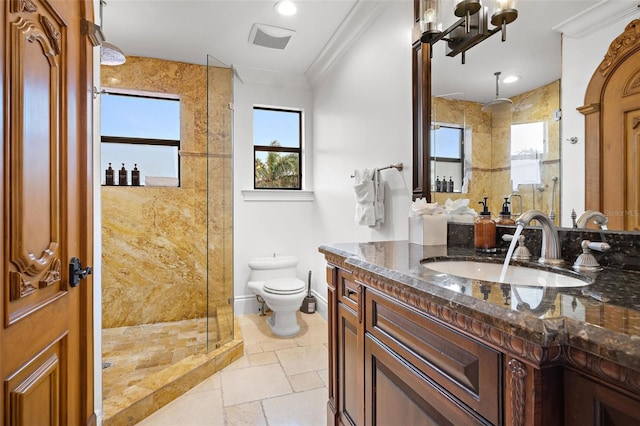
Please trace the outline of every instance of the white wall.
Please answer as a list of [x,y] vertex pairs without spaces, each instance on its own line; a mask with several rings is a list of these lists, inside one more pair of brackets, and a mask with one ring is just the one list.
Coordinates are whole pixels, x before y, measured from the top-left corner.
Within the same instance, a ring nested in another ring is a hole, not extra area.
[[312,127],[312,93],[303,78],[281,74],[245,69],[237,69],[238,77],[234,78],[234,282],[235,313],[242,314],[257,312],[258,304],[253,294],[247,287],[249,272],[248,262],[251,257],[292,254],[299,257],[298,277],[305,281],[313,261],[313,251],[311,247],[314,201],[293,201],[285,195],[266,201],[247,201],[242,191],[253,191],[253,106],[257,105],[299,109],[303,111],[304,122],[303,171],[306,178],[302,189],[312,189],[312,167],[308,153],[313,148]]
[[[412,148],[411,25],[413,13],[412,2],[387,2],[375,21],[343,55],[314,87],[314,176],[316,201],[313,213],[314,223],[312,250],[321,244],[354,241],[400,240],[408,238],[408,211],[411,200],[412,172]],[[356,225],[355,220],[355,206],[351,175],[355,169],[373,168],[394,164],[402,161],[406,168],[401,172],[391,169],[381,172],[386,184],[385,202],[386,222],[377,229]],[[315,257],[316,261],[314,272],[320,286],[316,287],[322,295],[327,293],[324,284],[325,260],[319,252]]]
[[[626,17],[577,39],[566,35],[563,37],[562,60],[561,97],[563,115],[561,140],[562,152],[562,175],[561,179],[562,197],[561,214],[562,226],[570,227],[572,223],[570,218],[571,210],[575,209],[578,216],[585,210],[585,200],[584,193],[585,181],[584,116],[575,109],[584,105],[585,92],[593,74],[602,61],[612,41],[623,32],[625,27],[634,18]],[[578,137],[578,143],[572,144],[566,140],[572,137]]]
[[[239,70],[234,85],[234,272],[235,309],[237,314],[256,312],[258,305],[246,284],[249,273],[248,262],[250,257],[290,253],[299,257],[298,276],[306,282],[308,271],[312,270],[312,285],[319,302],[319,310],[323,309],[326,292],[324,257],[317,250],[322,243],[407,239],[407,215],[411,197],[412,127],[411,120],[411,43],[412,1],[397,2],[384,2],[383,10],[364,31],[315,83],[313,91],[307,86],[303,77],[279,75],[255,70]],[[305,189],[313,191],[313,201],[247,201],[241,191],[253,188],[252,108],[255,104],[299,108],[305,111],[305,152],[307,156]],[[386,223],[377,229],[357,225],[354,220],[355,206],[351,175],[355,169],[381,167],[403,161],[405,168],[401,173],[393,169],[382,171],[386,186]]]

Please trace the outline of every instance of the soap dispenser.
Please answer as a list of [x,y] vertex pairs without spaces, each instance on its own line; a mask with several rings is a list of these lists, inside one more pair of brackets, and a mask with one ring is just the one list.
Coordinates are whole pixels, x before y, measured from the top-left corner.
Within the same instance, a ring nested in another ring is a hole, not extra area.
[[484,201],[477,202],[483,205],[483,210],[479,215],[475,222],[474,229],[474,241],[475,249],[484,252],[496,252],[496,222],[491,218],[491,214],[488,209],[487,201],[488,197],[484,197]]
[[500,214],[498,219],[496,219],[496,224],[501,225],[515,225],[516,223],[512,218],[509,206],[510,204],[508,197],[505,197]]

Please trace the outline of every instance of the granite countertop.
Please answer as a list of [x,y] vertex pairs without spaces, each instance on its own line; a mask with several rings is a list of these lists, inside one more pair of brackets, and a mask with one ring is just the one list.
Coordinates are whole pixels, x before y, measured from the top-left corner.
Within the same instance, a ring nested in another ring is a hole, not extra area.
[[[583,287],[550,288],[517,286],[464,278],[436,272],[425,267],[426,262],[445,259],[473,260],[497,262],[504,260],[504,254],[484,254],[467,247],[449,246],[424,246],[401,241],[345,243],[320,246],[319,252],[344,258],[345,265],[391,280],[439,303],[517,337],[543,347],[558,346],[579,349],[640,372],[640,272],[606,267],[600,272],[591,274],[592,283]],[[539,268],[537,262],[523,265]],[[570,265],[563,272],[571,274]]]

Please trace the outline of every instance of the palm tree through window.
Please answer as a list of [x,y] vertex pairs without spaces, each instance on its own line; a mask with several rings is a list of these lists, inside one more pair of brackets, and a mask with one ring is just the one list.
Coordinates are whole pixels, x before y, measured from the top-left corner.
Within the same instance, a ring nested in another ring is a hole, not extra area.
[[301,189],[301,132],[302,115],[301,111],[259,107],[254,107],[254,189],[290,189],[297,190]]

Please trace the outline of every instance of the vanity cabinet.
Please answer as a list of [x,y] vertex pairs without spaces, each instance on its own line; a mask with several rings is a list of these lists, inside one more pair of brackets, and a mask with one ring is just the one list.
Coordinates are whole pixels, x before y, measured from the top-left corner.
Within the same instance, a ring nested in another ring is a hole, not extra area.
[[566,369],[564,374],[565,402],[564,412],[565,424],[569,426],[579,426],[591,424],[599,426],[636,426],[640,424],[640,395],[627,395],[619,389],[600,383],[594,379],[579,373],[570,369]]
[[329,382],[328,425],[502,425],[624,425],[640,425],[640,372],[572,346],[566,338],[551,339],[543,345],[522,338],[511,331],[519,325],[511,317],[485,317],[482,300],[472,308],[464,308],[440,294],[420,289],[419,282],[414,286],[397,281],[392,270],[376,272],[346,263],[346,258],[325,253],[328,263]]
[[361,367],[363,358],[362,341],[362,320],[359,305],[363,287],[355,282],[348,271],[334,267],[327,277],[331,279],[329,297],[335,298],[328,303],[336,308],[329,310],[334,312],[333,317],[329,322],[330,336],[330,364],[334,365],[336,369],[330,368],[330,395],[330,400],[328,416],[328,424],[357,425],[362,425],[363,400],[364,396],[362,392],[364,372]]
[[467,337],[415,310],[396,302],[391,298],[359,282],[346,270],[333,266],[328,269],[330,374],[329,383],[328,424],[333,425],[502,424],[502,354]]

